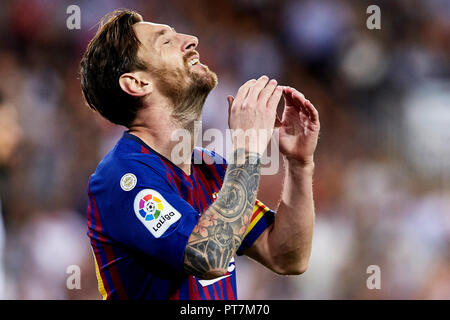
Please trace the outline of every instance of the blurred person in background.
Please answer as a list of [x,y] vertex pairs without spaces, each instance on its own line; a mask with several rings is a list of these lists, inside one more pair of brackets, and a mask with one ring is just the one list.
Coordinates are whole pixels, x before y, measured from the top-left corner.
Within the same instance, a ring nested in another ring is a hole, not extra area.
[[17,112],[13,105],[4,100],[0,92],[0,299],[4,299],[5,295],[5,277],[4,258],[5,236],[5,230],[3,218],[2,203],[2,197],[4,194],[4,183],[5,175],[8,174],[8,169],[14,162],[16,150],[22,137],[22,130],[20,126]]

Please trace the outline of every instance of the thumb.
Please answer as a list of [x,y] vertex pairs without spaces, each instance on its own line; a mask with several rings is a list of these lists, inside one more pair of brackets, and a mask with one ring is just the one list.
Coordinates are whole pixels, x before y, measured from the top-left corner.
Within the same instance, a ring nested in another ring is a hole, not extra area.
[[228,125],[230,128],[230,121],[231,109],[234,99],[234,97],[230,95],[227,96],[228,106],[229,104],[228,109]]
[[229,112],[230,110],[234,100],[234,97],[230,95],[228,95],[227,98],[228,103],[229,107]]

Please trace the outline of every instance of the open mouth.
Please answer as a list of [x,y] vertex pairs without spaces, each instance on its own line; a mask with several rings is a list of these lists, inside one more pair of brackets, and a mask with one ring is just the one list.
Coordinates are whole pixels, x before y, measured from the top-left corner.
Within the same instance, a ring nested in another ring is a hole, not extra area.
[[188,61],[189,66],[191,66],[191,67],[199,63],[199,59],[198,58],[194,58]]

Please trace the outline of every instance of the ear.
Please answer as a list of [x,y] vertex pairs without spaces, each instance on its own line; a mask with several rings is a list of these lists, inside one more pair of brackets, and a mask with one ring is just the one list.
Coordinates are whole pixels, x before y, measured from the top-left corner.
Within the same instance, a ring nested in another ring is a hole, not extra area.
[[121,75],[119,79],[119,84],[122,90],[128,94],[132,96],[139,97],[145,96],[151,93],[153,88],[152,83],[148,78],[144,72],[134,72],[132,73],[126,73]]

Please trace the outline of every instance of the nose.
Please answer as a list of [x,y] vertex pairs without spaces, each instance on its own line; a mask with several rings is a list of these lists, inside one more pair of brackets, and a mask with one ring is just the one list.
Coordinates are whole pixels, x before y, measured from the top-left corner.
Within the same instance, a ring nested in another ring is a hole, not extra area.
[[194,36],[188,35],[183,35],[185,39],[184,38],[183,45],[183,49],[182,47],[183,52],[186,52],[194,50],[198,45],[198,38]]

